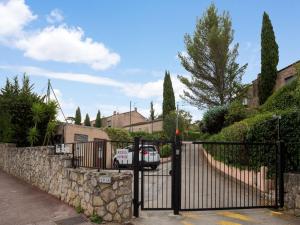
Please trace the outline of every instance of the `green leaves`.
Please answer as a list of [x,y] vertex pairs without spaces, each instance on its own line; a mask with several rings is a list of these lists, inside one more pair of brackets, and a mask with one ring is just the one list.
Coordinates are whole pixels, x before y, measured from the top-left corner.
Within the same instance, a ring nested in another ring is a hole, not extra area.
[[90,119],[88,114],[87,113],[84,121],[84,126],[91,126],[91,124]]
[[277,66],[279,59],[278,46],[276,42],[272,24],[268,15],[265,11],[263,17],[261,36],[261,73],[259,77],[259,101],[262,105],[272,93],[276,83],[277,73]]
[[185,34],[186,54],[179,53],[179,58],[183,67],[191,74],[191,79],[183,76],[178,76],[181,82],[185,85],[186,89],[181,97],[186,101],[200,109],[216,106],[223,105],[230,102],[236,98],[240,97],[240,93],[243,88],[241,84],[241,78],[245,71],[247,64],[240,67],[236,60],[238,53],[238,44],[236,44],[231,47],[233,40],[233,31],[230,17],[228,12],[224,12],[220,16],[214,4],[212,4],[198,21],[193,35]]
[[75,119],[75,124],[77,125],[81,125],[81,119],[82,121],[81,116],[81,112],[79,106],[76,110]]
[[30,145],[31,146],[32,146],[36,143],[37,143],[39,139],[39,135],[38,131],[36,127],[33,127],[29,129],[27,140],[29,141]]
[[100,110],[98,110],[95,122],[95,125],[93,126],[100,128],[102,126],[101,119],[101,115]]
[[170,113],[172,111],[176,109],[175,102],[175,98],[172,83],[169,71],[166,71],[165,74],[163,86],[163,117],[164,117]]

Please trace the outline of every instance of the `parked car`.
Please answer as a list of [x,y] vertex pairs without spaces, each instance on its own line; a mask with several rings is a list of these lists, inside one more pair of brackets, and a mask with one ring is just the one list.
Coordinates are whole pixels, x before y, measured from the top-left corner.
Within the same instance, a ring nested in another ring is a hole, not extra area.
[[[160,156],[157,147],[154,145],[140,145],[139,148],[139,161],[141,166],[145,167],[149,167],[154,170],[159,166],[160,162]],[[113,158],[113,164],[115,168],[125,167],[129,167],[132,166],[133,162],[133,156],[134,152],[133,150],[133,146],[127,146],[127,147],[120,149],[116,149],[116,154]]]

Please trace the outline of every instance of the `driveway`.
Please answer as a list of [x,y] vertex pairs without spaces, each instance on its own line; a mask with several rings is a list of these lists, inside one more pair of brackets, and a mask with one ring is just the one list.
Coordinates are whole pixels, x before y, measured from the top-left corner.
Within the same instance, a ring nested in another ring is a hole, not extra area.
[[172,211],[142,211],[140,216],[141,217],[133,220],[133,225],[151,225],[155,224],[164,225],[257,225],[300,225],[300,218],[284,214],[285,213],[270,210],[268,209],[242,209],[240,210],[228,210],[212,211],[190,212],[181,212],[179,216],[174,216]]
[[49,225],[66,224],[65,221],[79,221],[70,224],[87,225],[91,223],[84,222],[84,218],[80,218],[80,217],[73,208],[63,203],[59,200],[48,194],[18,179],[7,174],[0,170],[0,225]]
[[[269,195],[265,195],[259,190],[252,188],[252,185],[248,185],[229,176],[215,169],[208,162],[200,145],[184,144],[182,148],[181,171],[181,209],[204,209],[227,208],[237,208],[254,207],[273,206],[275,194],[274,195],[270,190]],[[144,207],[149,209],[162,208],[171,208],[171,197],[172,183],[171,176],[169,173],[172,167],[171,161],[160,165],[156,171],[144,169],[143,183]],[[142,183],[142,176],[140,176],[141,181]]]

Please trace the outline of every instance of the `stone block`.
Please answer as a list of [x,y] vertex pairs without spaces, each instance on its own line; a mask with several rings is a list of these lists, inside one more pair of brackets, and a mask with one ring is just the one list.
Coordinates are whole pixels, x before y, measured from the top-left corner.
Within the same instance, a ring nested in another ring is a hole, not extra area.
[[103,200],[107,203],[115,199],[115,195],[116,196],[114,191],[110,189],[105,189],[102,193],[101,191],[101,196]]
[[106,207],[109,212],[113,214],[116,213],[117,209],[117,203],[113,201],[114,202],[110,202],[107,206],[108,207]]
[[93,199],[93,206],[103,206],[104,205],[104,201],[102,200],[100,196],[94,196]]

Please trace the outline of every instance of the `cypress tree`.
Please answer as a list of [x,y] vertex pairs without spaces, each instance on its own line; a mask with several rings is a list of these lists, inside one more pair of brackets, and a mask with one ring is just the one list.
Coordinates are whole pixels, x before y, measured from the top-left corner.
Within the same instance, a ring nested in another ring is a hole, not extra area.
[[176,109],[175,102],[175,98],[173,89],[172,84],[172,83],[169,71],[166,71],[165,74],[163,86],[163,118],[167,115],[172,111]]
[[150,106],[150,118],[152,122],[155,118],[155,112],[153,104],[153,101],[151,101]]
[[102,126],[101,121],[101,115],[100,110],[98,110],[95,122],[95,125],[93,126],[100,128]]
[[77,125],[81,125],[81,112],[79,106],[76,110],[75,117],[75,124]]
[[87,126],[91,126],[91,124],[90,119],[88,114],[87,113],[84,121],[84,125]]
[[266,101],[268,97],[272,94],[274,86],[276,82],[277,74],[277,66],[279,59],[278,46],[276,42],[272,24],[268,14],[264,11],[263,17],[261,35],[261,73],[259,77],[259,103],[262,104]]

